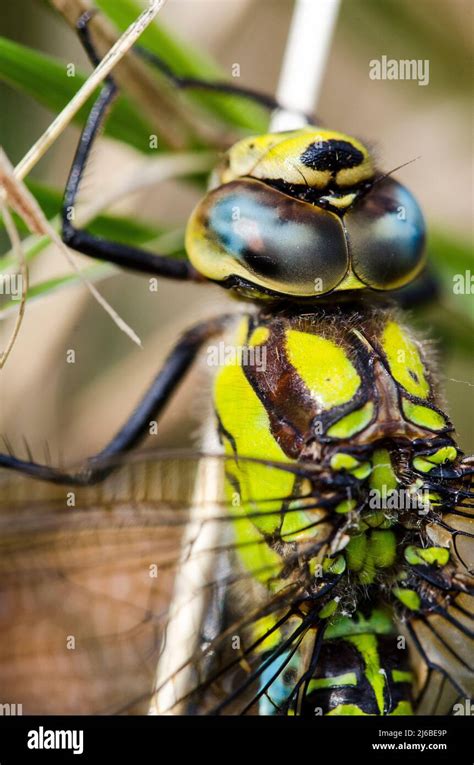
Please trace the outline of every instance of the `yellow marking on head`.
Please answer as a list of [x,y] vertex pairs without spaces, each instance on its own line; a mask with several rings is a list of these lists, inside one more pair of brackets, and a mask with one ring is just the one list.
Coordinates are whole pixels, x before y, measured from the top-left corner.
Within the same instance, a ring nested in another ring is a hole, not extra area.
[[227,183],[238,178],[245,176],[251,176],[254,167],[266,154],[271,148],[282,141],[287,137],[294,135],[294,131],[289,131],[278,133],[271,133],[247,137],[235,143],[226,153],[225,158],[228,162],[228,166],[223,169],[220,175],[220,183]]
[[322,197],[322,200],[326,201],[333,207],[344,210],[350,206],[354,201],[356,197],[356,193],[350,193],[342,196],[328,195]]
[[396,321],[388,321],[384,329],[381,340],[383,349],[386,355],[392,375],[400,385],[411,394],[421,398],[427,398],[430,389],[426,378],[422,360],[416,344]]
[[332,176],[330,170],[315,170],[303,164],[299,158],[314,138],[307,134],[289,138],[273,146],[252,169],[252,176],[264,180],[281,180],[287,183],[309,186],[313,188],[324,189],[328,186]]
[[331,457],[330,464],[332,470],[345,470],[349,472],[354,476],[360,480],[364,479],[370,474],[372,467],[370,462],[361,462],[349,454],[342,452],[338,452]]
[[372,468],[371,463],[367,461],[360,464],[360,466],[355,469],[351,471],[354,476],[360,480],[363,480],[369,476],[371,472]]
[[350,143],[362,156],[361,163],[351,168],[343,168],[337,172],[336,178],[338,185],[348,187],[373,177],[374,171],[372,160],[367,149],[361,142],[346,134],[313,126],[308,126],[297,130],[250,137],[237,142],[227,153],[228,165],[220,174],[221,182],[226,183],[240,177],[249,176],[265,180],[281,180],[287,183],[301,184],[316,188],[325,189],[333,175],[331,170],[316,170],[303,163],[301,157],[312,144],[334,140]]
[[360,281],[350,268],[343,280],[336,286],[335,291],[341,291],[359,289],[367,289],[367,285]]
[[334,342],[323,337],[296,330],[287,330],[286,335],[286,348],[289,361],[309,390],[312,396],[324,410],[346,403],[351,400],[361,384],[360,377],[345,351]]
[[[373,166],[368,153],[362,164],[352,168],[346,168],[339,170],[336,176],[336,181],[339,187],[350,187],[360,183],[373,177]],[[350,142],[355,143],[353,138]]]

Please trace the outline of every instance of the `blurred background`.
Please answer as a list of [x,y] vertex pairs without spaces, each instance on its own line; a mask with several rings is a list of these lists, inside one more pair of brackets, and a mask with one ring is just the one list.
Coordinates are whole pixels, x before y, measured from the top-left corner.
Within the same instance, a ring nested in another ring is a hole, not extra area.
[[[324,124],[365,140],[375,151],[380,168],[386,171],[417,158],[395,175],[415,193],[425,213],[430,234],[429,252],[442,284],[442,298],[432,309],[413,313],[412,319],[426,336],[437,343],[441,375],[450,414],[458,430],[461,447],[471,451],[474,446],[472,331],[474,317],[473,294],[453,294],[453,276],[474,269],[472,257],[472,4],[467,0],[343,0],[318,110]],[[37,459],[43,459],[46,442],[53,462],[78,460],[104,446],[139,399],[179,332],[195,321],[238,306],[220,289],[159,281],[157,291],[150,291],[147,278],[108,268],[103,274],[89,259],[77,257],[107,299],[142,339],[143,350],[136,348],[70,274],[70,269],[53,246],[31,253],[31,240],[26,241],[33,290],[17,340],[0,378],[0,433],[7,436],[16,454],[24,454],[23,437]],[[131,91],[120,105],[120,114],[98,144],[80,196],[86,205],[99,203],[118,187],[126,172],[138,177],[152,161],[168,156],[175,137],[184,163],[174,169],[186,177],[157,182],[114,203],[93,223],[96,231],[178,256],[182,255],[182,230],[188,215],[203,192],[207,166],[211,166],[216,143],[222,148],[238,136],[264,128],[266,115],[247,103],[228,100],[177,97],[147,68],[154,104],[161,107],[171,136]],[[241,71],[236,83],[274,94],[293,8],[293,0],[169,0],[153,29],[146,32],[142,44],[161,53],[176,71],[230,79],[237,63]],[[80,84],[80,75],[92,71],[72,29],[49,3],[35,0],[3,4],[0,49],[0,140],[12,162],[17,163]],[[161,447],[194,443],[210,388],[204,363],[199,364],[183,385],[154,437]],[[78,124],[69,127],[31,174],[30,181],[48,216],[54,220],[79,133]],[[429,60],[429,84],[422,86],[415,81],[373,80],[369,77],[370,60],[388,58]],[[141,7],[137,0],[101,0],[98,4],[118,30],[123,30]],[[0,347],[4,348],[14,321],[6,302],[0,303]],[[158,151],[149,152],[148,137],[157,133]],[[191,122],[180,137],[180,115]],[[73,63],[77,76],[66,77],[66,66]],[[75,364],[67,363],[67,351],[75,350]],[[9,243],[3,231],[2,252],[8,253]]]

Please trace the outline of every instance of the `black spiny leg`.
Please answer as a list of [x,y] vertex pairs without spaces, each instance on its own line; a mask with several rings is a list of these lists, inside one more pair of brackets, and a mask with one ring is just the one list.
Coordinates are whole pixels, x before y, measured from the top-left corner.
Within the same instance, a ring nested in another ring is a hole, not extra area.
[[[81,135],[68,179],[63,200],[62,215],[62,238],[67,245],[81,253],[102,260],[114,263],[124,268],[179,280],[201,280],[202,278],[187,260],[179,260],[149,252],[143,249],[107,240],[83,230],[75,228],[71,220],[71,211],[74,207],[82,177],[86,167],[93,143],[105,119],[109,108],[118,92],[117,87],[112,78],[108,76],[92,108]],[[97,65],[100,60],[91,41],[87,25],[92,14],[88,12],[79,19],[77,30],[86,51],[93,64]]]
[[[111,105],[117,93],[117,87],[112,78],[108,77],[92,109],[82,133],[67,182],[62,209],[62,238],[67,245],[81,253],[137,271],[180,280],[202,281],[203,278],[188,261],[174,259],[135,247],[104,239],[74,227],[70,217],[93,143]],[[276,99],[271,96],[224,82],[209,82],[190,77],[177,76],[160,57],[144,49],[138,47],[136,52],[155,66],[179,89],[197,89],[239,95],[254,101],[269,109],[283,109]],[[81,16],[76,26],[81,41],[92,63],[96,65],[100,61],[91,39],[88,27],[93,11],[88,11]],[[308,115],[304,115],[307,121],[311,119]]]
[[[265,108],[272,110],[285,109],[273,96],[226,82],[207,81],[192,77],[177,75],[160,56],[139,45],[135,45],[133,51],[157,68],[177,89],[195,89],[240,96],[256,102]],[[100,61],[91,39],[88,25],[93,15],[97,14],[97,9],[92,9],[82,14],[76,25],[76,29],[84,48],[93,64],[97,65]],[[312,119],[307,115],[303,115],[309,120]]]
[[59,484],[88,485],[100,482],[114,469],[111,465],[111,460],[133,449],[148,432],[149,422],[158,418],[180,382],[189,369],[203,343],[221,332],[230,316],[225,315],[194,326],[185,333],[170,353],[142,399],[121,428],[107,445],[99,453],[88,459],[83,469],[77,473],[67,473],[55,468],[32,461],[21,460],[10,454],[0,454],[0,467],[8,468],[42,480]]
[[[154,53],[138,45],[134,49],[135,52],[154,66],[166,76],[173,84],[178,89],[205,90],[211,92],[221,93],[241,96],[253,101],[270,110],[285,109],[273,96],[226,82],[215,82],[207,81],[196,78],[176,75],[163,59]],[[307,120],[310,121],[309,115],[304,114]]]

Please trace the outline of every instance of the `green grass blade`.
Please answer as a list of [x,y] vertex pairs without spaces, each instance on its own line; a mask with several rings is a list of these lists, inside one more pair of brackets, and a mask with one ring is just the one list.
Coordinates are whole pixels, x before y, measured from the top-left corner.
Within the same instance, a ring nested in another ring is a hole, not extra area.
[[[169,229],[162,226],[154,225],[126,216],[120,216],[108,214],[100,214],[87,225],[87,230],[96,235],[126,244],[139,246],[152,242],[163,235],[169,233]],[[62,201],[62,192],[35,181],[27,181],[26,185],[33,194],[40,205],[46,217],[50,220],[58,215]],[[14,220],[20,234],[27,234],[28,230],[23,220],[14,213]],[[6,260],[0,258],[0,266],[5,267]],[[0,230],[4,227],[0,215]]]
[[[54,113],[59,113],[66,105],[86,80],[86,75],[76,69],[75,77],[67,77],[65,63],[51,56],[38,52],[18,43],[0,37],[0,80],[30,96]],[[143,152],[150,152],[148,137],[154,132],[125,96],[119,95],[105,127],[105,132],[111,137],[127,143]],[[74,119],[75,124],[83,125],[91,108],[92,100],[90,100],[79,110]]]

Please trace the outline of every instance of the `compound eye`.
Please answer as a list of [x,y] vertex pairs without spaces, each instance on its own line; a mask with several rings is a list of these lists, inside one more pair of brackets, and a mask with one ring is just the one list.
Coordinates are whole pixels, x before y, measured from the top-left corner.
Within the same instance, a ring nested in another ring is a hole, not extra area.
[[420,271],[424,263],[425,226],[421,211],[414,197],[406,188],[392,179],[388,178],[380,182],[344,216],[347,233],[349,252],[354,273],[366,285],[377,290],[389,290],[396,289],[412,281]]
[[341,220],[334,214],[290,197],[260,181],[247,178],[223,185],[209,193],[193,214],[187,245],[190,260],[201,273],[212,279],[223,280],[230,276],[242,276],[253,284],[287,295],[312,296],[332,290],[344,277],[348,268],[347,246]]

